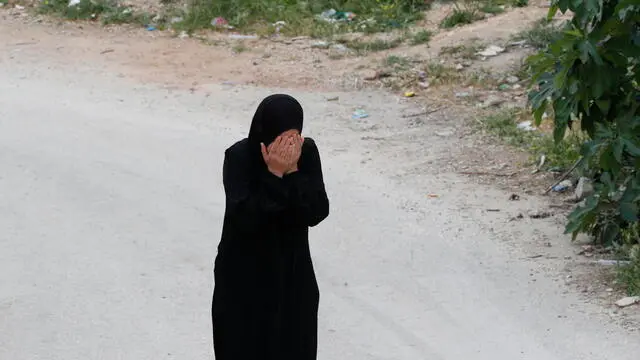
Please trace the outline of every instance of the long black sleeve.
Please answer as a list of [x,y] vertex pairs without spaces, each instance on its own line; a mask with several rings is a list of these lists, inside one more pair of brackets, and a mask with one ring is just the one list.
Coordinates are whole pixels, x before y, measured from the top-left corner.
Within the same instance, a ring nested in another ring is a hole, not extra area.
[[317,225],[329,216],[329,201],[326,192],[323,177],[321,162],[319,152],[315,143],[312,139],[308,138],[305,142],[303,149],[303,153],[300,165],[300,171],[291,174],[284,177],[285,182],[288,189],[290,207],[295,218],[295,220],[307,226],[312,227]]
[[[253,228],[271,221],[277,216],[283,214],[289,203],[289,192],[283,180],[267,171],[262,172],[252,172],[250,154],[242,148],[230,148],[225,153],[223,169],[223,181],[226,197],[226,205],[228,215],[236,225],[249,228]],[[258,179],[251,178],[258,173]]]

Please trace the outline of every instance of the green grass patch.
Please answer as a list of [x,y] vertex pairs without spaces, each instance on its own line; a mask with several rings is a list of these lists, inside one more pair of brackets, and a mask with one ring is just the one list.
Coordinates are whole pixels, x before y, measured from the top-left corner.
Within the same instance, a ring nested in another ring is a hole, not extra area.
[[527,7],[529,4],[529,0],[511,0],[511,5],[515,7]]
[[411,45],[420,45],[429,43],[433,36],[433,32],[428,30],[421,30],[411,36]]
[[493,2],[489,2],[484,4],[480,7],[480,11],[484,13],[497,15],[505,12],[505,10],[502,6],[494,4]]
[[480,119],[480,123],[483,129],[492,135],[509,145],[519,148],[527,150],[531,155],[532,162],[537,162],[543,154],[546,157],[545,166],[552,168],[559,168],[566,169],[570,167],[580,158],[580,147],[586,138],[578,135],[571,135],[562,142],[558,144],[555,143],[551,135],[545,134],[537,130],[529,131],[518,128],[521,110],[504,110]]
[[618,281],[625,286],[628,296],[640,296],[640,256],[631,260],[631,264],[629,265],[619,267],[617,272],[618,276]]
[[104,24],[123,24],[127,23],[145,25],[150,24],[152,16],[149,14],[135,12],[132,8],[120,5],[119,1],[113,0],[81,0],[77,5],[69,6],[69,0],[43,0],[39,6],[38,11],[43,14],[53,14],[69,20],[77,20],[100,21]]
[[359,54],[366,54],[366,53],[383,51],[393,49],[401,45],[405,41],[401,38],[397,38],[390,40],[384,40],[380,39],[368,41],[369,40],[344,40],[338,41],[354,51]]
[[409,58],[395,55],[391,55],[384,59],[384,65],[395,68],[405,70],[409,68],[411,64],[411,60]]
[[425,73],[431,84],[436,85],[450,84],[462,80],[464,76],[461,72],[457,70],[453,67],[436,62],[429,62],[422,66],[422,69]]
[[243,53],[249,50],[249,49],[244,42],[239,42],[241,43],[236,44],[232,47],[232,51],[238,54]]
[[484,45],[478,42],[470,42],[465,44],[453,46],[445,46],[440,49],[439,54],[442,55],[448,55],[465,59],[472,60],[477,58],[477,53],[482,50]]
[[617,250],[620,259],[624,261],[630,261],[630,264],[617,267],[617,272],[618,282],[624,285],[625,289],[629,296],[640,296],[640,245],[638,241],[640,237],[640,223],[637,222],[632,224],[628,228],[622,229],[621,236],[621,245]]
[[513,39],[517,41],[525,41],[530,45],[538,49],[543,49],[560,38],[562,35],[563,27],[553,23],[544,18],[544,19],[539,20],[534,24],[532,28],[523,31],[515,35]]
[[[291,0],[192,0],[189,4],[185,19],[180,25],[183,30],[190,31],[206,28],[212,28],[211,22],[214,18],[221,17],[227,20],[230,25],[242,31],[268,34],[275,30],[272,24],[283,20],[287,25],[281,28],[280,32],[286,35],[308,35],[316,37],[325,37],[335,34],[355,31],[371,33],[404,28],[422,18],[429,5],[422,0],[321,0],[313,1]],[[337,12],[327,21],[320,16],[323,12],[334,8]],[[350,12],[356,15],[350,21],[344,19]]]
[[453,9],[452,13],[442,20],[440,27],[447,29],[453,28],[457,26],[466,25],[471,24],[483,18],[481,12],[474,8],[461,8],[457,7]]

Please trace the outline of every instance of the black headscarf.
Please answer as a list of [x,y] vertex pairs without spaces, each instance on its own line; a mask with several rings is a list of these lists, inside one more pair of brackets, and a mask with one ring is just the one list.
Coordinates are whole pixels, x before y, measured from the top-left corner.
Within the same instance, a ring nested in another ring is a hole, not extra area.
[[288,130],[296,129],[301,132],[303,127],[303,109],[299,102],[291,96],[283,94],[277,94],[266,97],[259,105],[253,118],[248,138],[253,148],[260,148],[260,143],[264,143],[267,146],[277,138],[282,133]]

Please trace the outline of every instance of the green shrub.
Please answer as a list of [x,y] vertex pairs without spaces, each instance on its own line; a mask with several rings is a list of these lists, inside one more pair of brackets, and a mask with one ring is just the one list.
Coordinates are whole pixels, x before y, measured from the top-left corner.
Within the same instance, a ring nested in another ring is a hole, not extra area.
[[531,156],[531,162],[537,162],[543,154],[546,159],[545,163],[547,167],[554,168],[568,169],[573,163],[581,157],[579,152],[581,144],[585,141],[583,137],[577,134],[572,134],[563,142],[556,143],[553,138],[538,131],[526,131],[518,128],[517,123],[519,112],[518,110],[506,110],[489,115],[479,121],[487,132],[499,138],[506,143],[513,146],[527,150]]
[[[244,29],[253,30],[266,27],[278,21],[284,21],[288,24],[281,31],[290,34],[300,34],[323,35],[328,33],[344,31],[348,29],[370,32],[381,31],[392,28],[401,28],[422,18],[424,10],[429,7],[424,0],[328,0],[309,1],[289,0],[194,0],[189,6],[188,13],[182,25],[188,30],[211,27],[211,20],[217,17],[223,17],[233,26]],[[318,15],[329,9],[344,12],[352,12],[356,14],[356,18],[352,21],[329,23],[318,19]]]
[[579,170],[586,175],[593,178],[596,192],[570,214],[566,230],[575,236],[582,232],[592,234],[599,243],[626,248],[637,246],[640,238],[637,231],[640,200],[640,89],[640,7],[637,0],[582,1],[554,0],[549,13],[549,19],[559,10],[563,12],[571,11],[574,15],[568,28],[564,30],[559,38],[539,53],[528,59],[528,65],[533,71],[533,89],[528,96],[537,122],[541,121],[543,113],[551,108],[554,114],[554,136],[557,142],[562,142],[567,128],[577,123],[590,137],[581,150],[582,161]]
[[514,40],[524,40],[530,45],[537,49],[544,49],[549,45],[561,39],[563,35],[563,27],[552,22],[545,18],[536,22],[532,28],[521,32],[514,36]]
[[107,8],[116,6],[115,2],[99,1],[101,2],[94,2],[90,0],[81,0],[79,4],[74,6],[69,6],[69,1],[65,0],[44,0],[41,4],[39,10],[44,13],[54,13],[71,20],[97,20],[98,18]]
[[419,45],[429,43],[433,35],[433,32],[428,30],[422,30],[412,35],[411,44],[414,45]]
[[[628,250],[630,263],[631,264],[619,267],[618,277],[620,282],[626,285],[628,295],[632,296],[636,295],[640,295],[640,245],[636,245]],[[636,225],[632,235],[636,238],[640,235],[638,228]]]
[[136,23],[146,25],[151,22],[151,15],[135,12],[132,8],[123,6],[116,0],[81,0],[77,5],[69,6],[69,0],[43,0],[39,6],[39,12],[44,13],[51,13],[70,20],[81,20],[100,21],[105,24],[113,24]]

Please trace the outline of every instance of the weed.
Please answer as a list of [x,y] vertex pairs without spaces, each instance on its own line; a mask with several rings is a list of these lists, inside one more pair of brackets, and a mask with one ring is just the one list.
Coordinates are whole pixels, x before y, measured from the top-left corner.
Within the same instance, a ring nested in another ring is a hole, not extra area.
[[469,8],[461,8],[457,7],[452,10],[454,11],[443,20],[440,25],[443,28],[452,28],[461,25],[465,25],[470,24],[482,18],[482,16],[477,9]]
[[423,66],[423,70],[426,74],[429,79],[430,83],[435,85],[439,85],[451,83],[462,80],[462,74],[454,68],[449,66],[444,65],[436,62],[429,62]]
[[108,8],[116,6],[116,3],[106,2],[94,2],[90,0],[81,0],[76,6],[69,6],[69,2],[65,0],[45,0],[40,4],[39,11],[42,13],[53,13],[70,20],[97,20],[98,16],[105,12]]
[[626,285],[628,295],[635,296],[640,295],[640,260],[634,260],[631,265],[625,266],[620,268],[618,272],[619,282]]
[[248,51],[249,49],[244,42],[242,42],[235,44],[232,48],[232,50],[233,52],[239,54]]
[[[244,31],[273,31],[272,24],[278,21],[284,21],[287,25],[280,31],[286,35],[309,35],[317,37],[323,37],[356,30],[370,33],[405,27],[422,18],[423,12],[429,7],[424,1],[414,0],[388,0],[384,1],[374,0],[346,1],[324,0],[312,1],[290,0],[285,1],[279,0],[195,0],[190,3],[185,19],[180,26],[185,30],[190,31],[198,29],[211,27],[210,21],[217,17],[223,17],[228,20],[231,25]],[[350,21],[326,21],[318,18],[319,14],[328,9],[334,8],[339,11],[356,13],[356,18]]]
[[393,90],[406,90],[419,85],[419,83],[427,81],[434,86],[449,84],[460,81],[463,77],[463,74],[448,66],[435,62],[422,62],[405,57],[391,55],[384,60],[383,65],[384,63],[394,75],[386,76],[382,79],[384,85]]
[[[626,250],[630,261],[629,265],[620,267],[618,270],[618,279],[620,283],[625,284],[628,295],[632,296],[636,296],[640,295],[640,245],[636,245]],[[637,222],[629,228],[623,231],[623,238],[630,236],[635,239],[626,239],[627,244],[637,240],[640,235],[638,229],[640,226]]]
[[146,13],[135,13],[132,8],[120,5],[117,0],[81,0],[77,5],[69,6],[68,0],[43,0],[37,10],[41,13],[48,13],[57,15],[70,20],[83,20],[94,21],[101,20],[103,24],[115,24],[134,23],[142,25],[150,24],[152,16]]
[[559,39],[562,35],[563,30],[561,26],[556,25],[544,18],[536,22],[533,27],[514,36],[514,40],[524,40],[530,45],[538,49],[544,49],[551,43]]
[[355,51],[359,54],[363,54],[371,52],[376,52],[383,51],[395,48],[399,46],[403,43],[403,39],[399,38],[396,38],[392,40],[385,40],[379,39],[370,41],[356,40],[350,40],[342,41],[346,46]]
[[466,80],[465,86],[472,86],[487,89],[495,89],[499,84],[499,78],[495,74],[490,71],[486,69],[480,69],[471,73]]
[[442,47],[440,51],[440,55],[446,55],[457,56],[468,60],[472,60],[477,58],[477,53],[482,49],[483,45],[478,42],[471,42],[462,45],[452,46],[448,46]]
[[414,45],[419,45],[429,43],[433,35],[433,32],[428,30],[422,30],[412,35],[411,44]]
[[486,131],[504,141],[508,144],[512,146],[524,147],[530,144],[535,136],[531,131],[523,131],[517,128],[517,124],[515,120],[519,114],[514,110],[508,110],[489,115],[480,121]]
[[411,60],[406,57],[403,57],[394,55],[390,55],[385,59],[384,63],[386,66],[395,67],[399,69],[403,69],[405,70],[409,68],[410,66]]
[[518,120],[524,120],[522,117],[523,113],[519,110],[505,110],[487,116],[480,120],[480,124],[485,131],[512,146],[527,150],[531,154],[532,161],[536,161],[544,154],[546,158],[546,165],[550,167],[568,168],[580,158],[580,148],[586,138],[581,134],[572,134],[567,137],[566,141],[556,144],[552,137],[539,131],[528,131],[518,128]]
[[492,14],[500,14],[505,12],[505,8],[501,6],[493,3],[493,1],[489,1],[481,6],[480,9],[483,13]]

